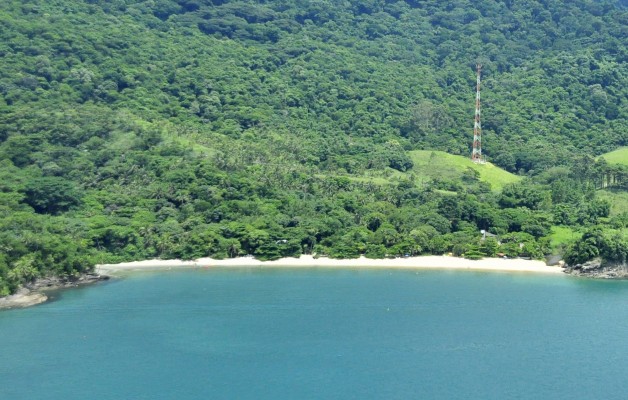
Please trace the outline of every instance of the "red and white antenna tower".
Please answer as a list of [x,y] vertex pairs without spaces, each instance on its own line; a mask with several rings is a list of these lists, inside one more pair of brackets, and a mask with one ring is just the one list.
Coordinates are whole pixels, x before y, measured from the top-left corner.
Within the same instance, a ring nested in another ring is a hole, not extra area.
[[472,156],[472,161],[476,163],[484,163],[485,161],[482,155],[481,138],[481,105],[480,94],[481,72],[482,64],[477,64],[477,83],[476,102],[475,113],[474,134]]

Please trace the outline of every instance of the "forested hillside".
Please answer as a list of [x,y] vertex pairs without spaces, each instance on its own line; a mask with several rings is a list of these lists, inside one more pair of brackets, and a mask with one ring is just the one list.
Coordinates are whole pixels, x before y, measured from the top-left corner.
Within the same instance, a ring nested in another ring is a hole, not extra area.
[[[0,8],[0,295],[15,290],[20,283],[48,273],[73,274],[89,269],[96,262],[162,257],[230,257],[247,254],[266,259],[309,252],[345,258],[365,254],[370,257],[449,252],[474,257],[499,253],[537,257],[552,251],[549,244],[553,225],[576,231],[599,225],[619,250],[628,246],[620,234],[628,222],[625,212],[609,217],[611,203],[596,195],[600,189],[624,193],[628,184],[627,168],[594,157],[628,144],[628,76],[627,63],[628,12],[618,1],[382,1],[271,0],[265,1],[185,0],[4,0]],[[483,64],[483,119],[485,155],[503,174],[461,166],[438,151],[467,157],[470,153],[475,91],[475,63]],[[440,176],[427,168],[445,161],[455,164]],[[480,228],[500,236],[501,247],[494,240],[480,241]],[[506,171],[526,178],[510,178]]]

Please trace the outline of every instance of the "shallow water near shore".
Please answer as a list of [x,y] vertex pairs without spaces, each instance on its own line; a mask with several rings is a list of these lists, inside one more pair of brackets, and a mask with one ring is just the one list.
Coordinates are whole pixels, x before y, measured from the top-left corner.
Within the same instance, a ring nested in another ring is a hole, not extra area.
[[601,398],[625,398],[624,376],[628,366],[628,281],[593,281],[558,275],[511,274],[456,271],[423,271],[407,270],[214,268],[182,271],[136,273],[105,284],[59,292],[55,301],[32,308],[0,312],[0,399],[408,399]]

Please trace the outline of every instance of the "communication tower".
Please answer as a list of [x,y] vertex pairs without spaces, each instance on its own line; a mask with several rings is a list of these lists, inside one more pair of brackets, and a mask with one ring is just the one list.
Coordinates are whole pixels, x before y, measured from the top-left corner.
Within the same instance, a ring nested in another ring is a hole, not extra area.
[[481,73],[482,64],[477,64],[477,82],[476,101],[475,112],[474,133],[473,144],[472,157],[472,161],[476,163],[485,163],[485,159],[482,155],[481,136],[482,131],[481,126],[481,99],[480,95]]

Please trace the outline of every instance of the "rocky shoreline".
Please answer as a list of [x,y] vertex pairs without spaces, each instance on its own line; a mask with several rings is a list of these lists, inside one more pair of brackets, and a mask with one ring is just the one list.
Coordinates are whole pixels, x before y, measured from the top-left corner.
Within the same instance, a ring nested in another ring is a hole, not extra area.
[[29,307],[34,305],[41,304],[49,299],[45,292],[59,289],[75,287],[91,284],[102,281],[108,280],[109,276],[93,273],[87,273],[76,277],[51,277],[41,278],[20,288],[17,293],[0,299],[0,310],[6,309],[21,308]]
[[564,271],[568,274],[576,276],[599,279],[628,279],[628,263],[612,263],[604,262],[600,259],[595,259],[584,263],[571,266],[566,266]]

